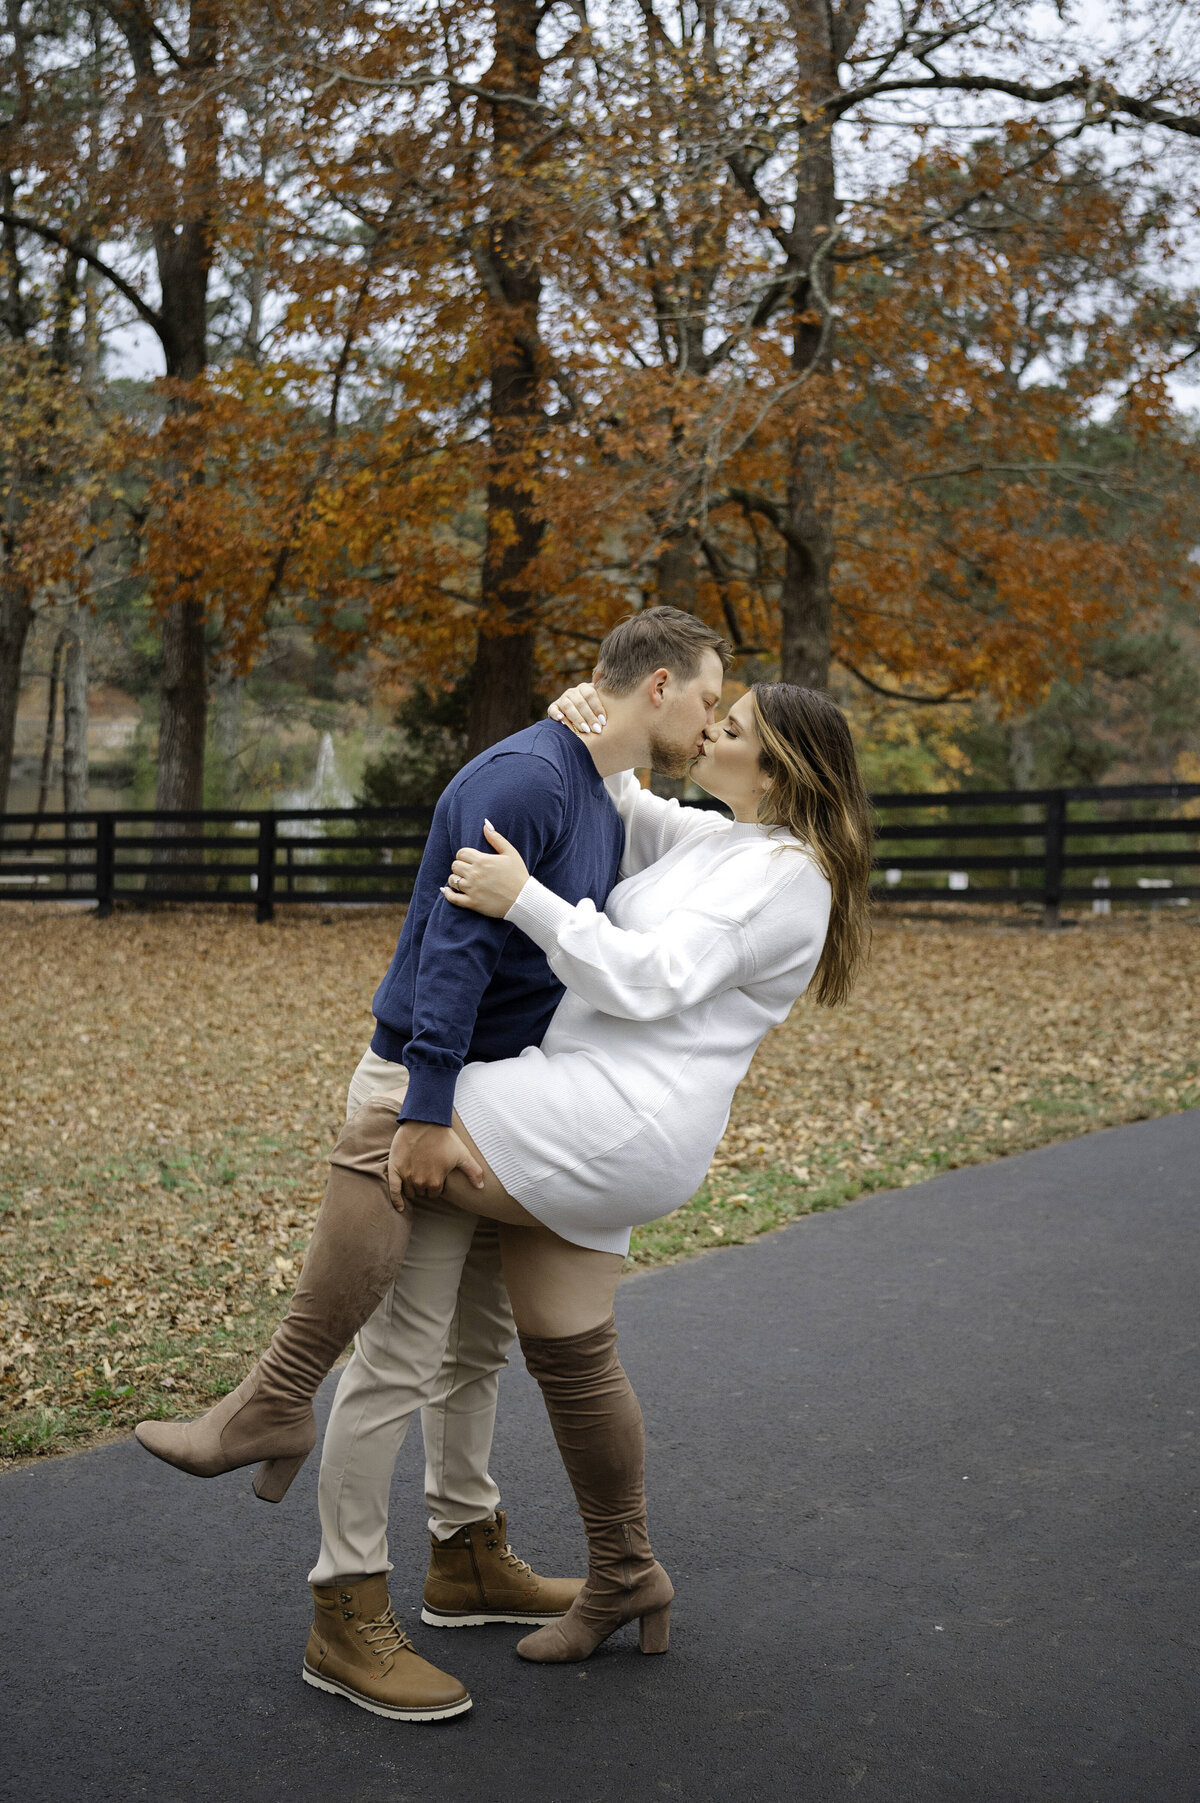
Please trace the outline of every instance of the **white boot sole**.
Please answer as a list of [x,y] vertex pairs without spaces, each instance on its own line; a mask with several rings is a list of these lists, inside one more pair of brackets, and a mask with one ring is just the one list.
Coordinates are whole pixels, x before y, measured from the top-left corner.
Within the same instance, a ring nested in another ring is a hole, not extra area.
[[389,1719],[422,1722],[446,1719],[468,1711],[473,1705],[469,1695],[461,1701],[441,1707],[409,1709],[381,1704],[372,1700],[350,1687],[318,1675],[305,1664],[302,1668],[303,1681],[315,1688],[344,1698],[364,1710]]
[[425,1606],[421,1610],[421,1621],[426,1625],[438,1628],[476,1627],[495,1623],[534,1627],[548,1625],[563,1619],[564,1611],[550,1614],[520,1613],[473,1613],[455,1614],[439,1613]]

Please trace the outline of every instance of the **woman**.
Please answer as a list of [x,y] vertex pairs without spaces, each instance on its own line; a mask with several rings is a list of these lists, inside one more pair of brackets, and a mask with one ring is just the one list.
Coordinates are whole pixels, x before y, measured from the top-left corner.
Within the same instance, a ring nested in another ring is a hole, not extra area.
[[[723,1132],[734,1092],[762,1038],[812,982],[819,1004],[844,1001],[864,956],[871,831],[866,800],[845,718],[826,696],[789,685],[756,685],[707,736],[691,774],[734,818],[682,808],[642,790],[631,774],[608,780],[627,833],[621,876],[602,914],[588,901],[572,907],[531,879],[517,851],[493,831],[494,853],[461,849],[442,892],[450,903],[511,921],[538,944],[567,990],[541,1045],[513,1059],[466,1066],[458,1080],[454,1126],[484,1172],[480,1188],[456,1170],[442,1192],[449,1202],[500,1223],[504,1271],[528,1369],[539,1383],[588,1534],[588,1580],[566,1616],[522,1640],[517,1651],[533,1660],[582,1659],[624,1621],[639,1619],[642,1651],[666,1650],[672,1585],[652,1554],[646,1530],[641,1412],[617,1356],[613,1301],[632,1226],[670,1213],[699,1187]],[[370,1099],[339,1135],[326,1196],[336,1235],[319,1219],[292,1306],[266,1354],[242,1385],[163,1450],[150,1423],[137,1430],[150,1449],[203,1476],[265,1459],[255,1489],[277,1501],[314,1444],[311,1396],[357,1326],[366,1319],[402,1264],[409,1231],[405,1200],[388,1174],[399,1092]],[[599,696],[590,688],[569,692],[551,711],[580,731],[598,723]]]

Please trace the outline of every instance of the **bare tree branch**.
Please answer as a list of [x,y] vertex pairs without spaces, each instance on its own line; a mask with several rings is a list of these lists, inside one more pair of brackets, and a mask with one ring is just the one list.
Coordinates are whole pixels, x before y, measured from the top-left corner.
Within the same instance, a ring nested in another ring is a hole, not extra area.
[[0,223],[28,231],[85,262],[102,276],[130,303],[141,318],[161,337],[163,326],[162,315],[147,304],[129,282],[95,253],[87,241],[31,218],[5,209],[0,211]]
[[978,94],[998,93],[1039,106],[1062,98],[1083,99],[1098,104],[1089,122],[1098,124],[1113,116],[1123,114],[1144,124],[1154,124],[1189,136],[1200,137],[1200,116],[1172,112],[1154,102],[1123,93],[1085,73],[1053,83],[1039,85],[990,74],[952,75],[935,72],[927,77],[873,81],[854,88],[848,88],[818,104],[816,111],[828,118],[841,118],[846,112],[865,101],[890,93],[959,92]]
[[872,679],[841,655],[835,653],[836,661],[869,690],[882,697],[922,705],[965,704],[972,696],[951,690],[939,695],[922,695],[887,688]]

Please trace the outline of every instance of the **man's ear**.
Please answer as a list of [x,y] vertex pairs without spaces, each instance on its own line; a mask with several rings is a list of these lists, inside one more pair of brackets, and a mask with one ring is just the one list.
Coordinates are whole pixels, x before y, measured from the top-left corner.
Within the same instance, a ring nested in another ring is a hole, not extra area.
[[650,680],[648,693],[652,705],[656,707],[661,706],[664,699],[666,686],[670,683],[670,672],[665,668],[660,668],[654,672]]

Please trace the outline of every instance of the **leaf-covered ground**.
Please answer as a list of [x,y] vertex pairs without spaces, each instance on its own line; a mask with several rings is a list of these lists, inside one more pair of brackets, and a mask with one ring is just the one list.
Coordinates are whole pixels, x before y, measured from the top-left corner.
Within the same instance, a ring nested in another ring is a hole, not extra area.
[[[0,910],[0,1069],[0,1452],[13,1456],[79,1445],[149,1414],[192,1413],[231,1386],[281,1314],[324,1183],[323,1159],[342,1116],[346,1083],[370,1032],[369,999],[394,946],[399,913],[287,914],[268,927],[231,910],[122,913],[109,920],[10,903]],[[882,920],[869,973],[851,1007],[835,1015],[804,1005],[766,1042],[736,1100],[729,1128],[705,1188],[683,1211],[636,1236],[632,1259],[643,1266],[741,1240],[814,1208],[1102,1126],[1200,1104],[1200,929],[1166,910],[1087,920],[1072,930],[1044,935],[1028,917]]]

